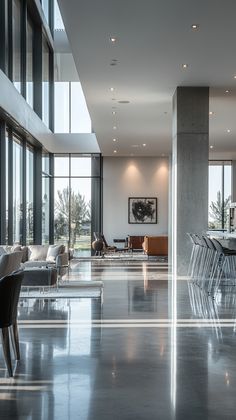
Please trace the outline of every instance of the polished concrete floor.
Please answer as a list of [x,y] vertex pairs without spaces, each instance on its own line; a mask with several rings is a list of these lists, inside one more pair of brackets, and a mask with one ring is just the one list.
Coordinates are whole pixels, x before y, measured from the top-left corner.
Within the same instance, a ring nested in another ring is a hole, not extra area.
[[125,261],[117,259],[75,262],[69,280],[72,284],[75,279],[96,279],[104,281],[104,303],[98,298],[58,299],[51,301],[45,299],[27,299],[21,302],[19,309],[19,323],[21,360],[16,367],[14,379],[8,379],[2,355],[0,355],[0,419],[38,419],[123,420],[210,420],[236,419],[236,344],[235,301],[236,293],[235,289],[222,289],[215,303],[185,279],[178,279],[176,289],[172,287],[172,279],[168,276],[166,263],[154,261]]

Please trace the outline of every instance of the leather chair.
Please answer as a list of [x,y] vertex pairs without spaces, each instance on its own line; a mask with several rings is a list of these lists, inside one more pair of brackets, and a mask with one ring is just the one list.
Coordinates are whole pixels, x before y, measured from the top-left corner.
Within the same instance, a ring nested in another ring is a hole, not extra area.
[[149,256],[167,256],[168,254],[168,237],[166,236],[145,236],[144,238],[143,247],[144,253]]
[[0,324],[2,340],[3,350],[5,361],[8,371],[9,376],[12,377],[13,373],[11,359],[10,345],[9,334],[9,328],[11,337],[12,345],[15,357],[16,360],[20,360],[19,338],[18,334],[17,319],[17,310],[22,280],[24,275],[22,270],[21,270],[0,278]]

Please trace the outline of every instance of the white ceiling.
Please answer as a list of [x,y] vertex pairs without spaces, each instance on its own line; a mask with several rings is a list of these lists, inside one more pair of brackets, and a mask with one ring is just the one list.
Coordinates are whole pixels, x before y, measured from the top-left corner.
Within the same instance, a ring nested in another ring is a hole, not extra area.
[[[210,108],[214,113],[210,118],[210,144],[214,146],[210,153],[212,158],[236,158],[236,79],[232,76],[236,75],[236,27],[235,23],[236,7],[236,0],[136,0],[58,0],[67,33],[87,102],[96,136],[103,155],[113,155],[113,150],[117,148],[117,155],[158,156],[171,153],[172,107],[172,96],[177,86],[210,86]],[[113,45],[109,40],[109,36],[117,36],[117,42]],[[190,28],[193,23],[199,24],[199,28],[196,32]],[[129,100],[130,104],[119,104],[119,100]],[[117,65],[110,66],[112,59],[117,59]],[[188,63],[188,68],[183,70],[182,63]],[[115,106],[116,116],[111,114]],[[110,92],[110,87],[114,87],[114,92]],[[113,142],[112,138],[117,138],[117,143]],[[113,130],[113,125],[117,126],[117,130]],[[230,93],[224,93],[228,88]],[[146,147],[141,146],[146,142]]]

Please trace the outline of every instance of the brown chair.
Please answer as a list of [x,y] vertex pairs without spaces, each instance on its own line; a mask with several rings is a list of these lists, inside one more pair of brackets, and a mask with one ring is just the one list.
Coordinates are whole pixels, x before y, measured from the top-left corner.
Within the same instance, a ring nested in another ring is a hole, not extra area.
[[166,236],[145,236],[144,238],[143,247],[144,253],[149,256],[167,256],[168,254],[168,237]]

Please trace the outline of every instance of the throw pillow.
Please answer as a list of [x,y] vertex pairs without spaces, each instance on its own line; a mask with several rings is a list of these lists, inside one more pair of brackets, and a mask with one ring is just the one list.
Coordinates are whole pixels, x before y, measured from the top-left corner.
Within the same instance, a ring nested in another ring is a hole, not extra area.
[[65,251],[65,246],[63,245],[50,245],[48,249],[47,256],[46,260],[49,262],[54,262],[56,261],[56,257],[60,254],[64,253]]
[[30,245],[29,248],[29,261],[39,261],[46,260],[47,255],[48,247],[43,245]]

